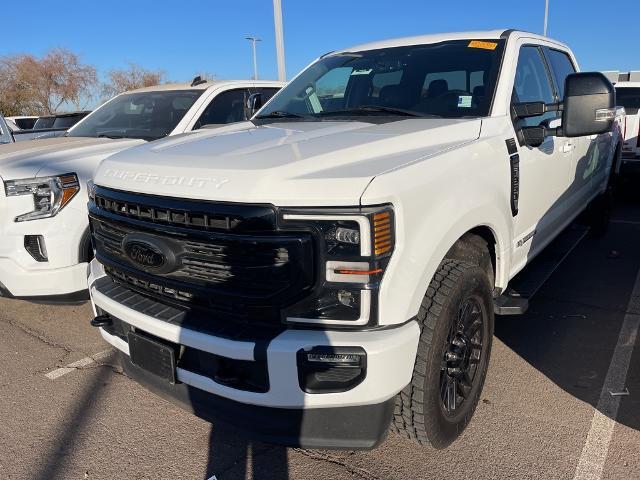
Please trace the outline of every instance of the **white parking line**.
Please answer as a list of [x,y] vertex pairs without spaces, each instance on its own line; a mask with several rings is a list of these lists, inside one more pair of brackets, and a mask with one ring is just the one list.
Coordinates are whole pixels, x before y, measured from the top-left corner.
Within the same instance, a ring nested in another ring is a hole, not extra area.
[[583,450],[575,471],[574,480],[601,480],[611,440],[622,395],[616,393],[625,391],[625,384],[629,366],[640,325],[640,272],[636,279],[632,294],[611,361]]
[[47,373],[45,376],[51,380],[54,380],[79,368],[85,367],[93,363],[94,363],[110,354],[113,351],[110,349],[95,354],[89,357],[86,357],[62,367]]

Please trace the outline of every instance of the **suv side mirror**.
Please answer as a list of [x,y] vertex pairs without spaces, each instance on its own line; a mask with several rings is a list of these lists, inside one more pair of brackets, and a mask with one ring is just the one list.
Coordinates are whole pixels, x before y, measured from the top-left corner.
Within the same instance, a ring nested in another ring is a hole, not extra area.
[[246,118],[248,119],[252,118],[263,105],[262,93],[255,93],[250,95],[247,101],[246,110],[247,108],[246,114]]
[[615,118],[615,90],[612,84],[602,73],[596,72],[578,73],[568,75],[565,82],[565,96],[563,104],[562,121],[562,135],[566,137],[575,137],[599,134],[611,131]]

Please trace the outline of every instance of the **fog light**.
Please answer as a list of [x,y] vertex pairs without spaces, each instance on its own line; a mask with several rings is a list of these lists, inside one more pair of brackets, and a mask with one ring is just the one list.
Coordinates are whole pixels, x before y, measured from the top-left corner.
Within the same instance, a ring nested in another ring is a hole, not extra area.
[[48,260],[47,252],[43,236],[41,235],[26,235],[24,238],[24,246],[28,253],[38,262],[47,262]]
[[363,381],[366,375],[366,353],[362,347],[335,347],[323,346],[297,352],[298,373],[300,388],[307,393],[331,393],[342,392],[352,389]]
[[347,290],[339,290],[337,294],[338,300],[341,304],[347,307],[355,307],[357,303],[352,292]]

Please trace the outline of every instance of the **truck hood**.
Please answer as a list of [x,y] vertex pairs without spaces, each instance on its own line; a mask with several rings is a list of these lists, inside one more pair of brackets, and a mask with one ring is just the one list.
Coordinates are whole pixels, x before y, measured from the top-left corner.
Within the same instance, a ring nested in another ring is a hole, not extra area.
[[0,175],[4,180],[76,172],[82,180],[91,178],[99,162],[109,155],[119,151],[146,142],[136,139],[120,139],[73,137],[59,137],[21,142],[0,146]]
[[480,119],[409,119],[379,124],[351,121],[285,122],[256,126],[249,122],[167,139],[121,152],[105,160],[96,173],[96,184],[121,190],[186,198],[238,202],[271,203],[282,206],[312,206],[357,205],[365,188],[375,176],[417,161],[425,160],[478,138],[481,126]]

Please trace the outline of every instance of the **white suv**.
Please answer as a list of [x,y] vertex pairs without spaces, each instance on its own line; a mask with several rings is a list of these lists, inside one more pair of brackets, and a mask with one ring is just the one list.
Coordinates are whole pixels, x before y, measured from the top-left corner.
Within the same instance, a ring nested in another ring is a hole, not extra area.
[[250,100],[255,104],[269,99],[284,83],[263,81],[230,81],[208,82],[196,79],[190,84],[169,84],[141,89],[116,96],[71,128],[65,137],[29,141],[0,146],[0,291],[0,295],[19,297],[46,297],[50,300],[67,301],[86,297],[86,268],[92,254],[86,208],[86,183],[92,176],[99,162],[109,155],[148,141],[192,131],[207,125],[215,126],[244,121],[253,114],[246,103]]
[[[118,349],[127,375],[205,418],[221,418],[267,441],[309,447],[371,448],[381,441],[390,425],[421,443],[443,448],[457,438],[469,423],[481,393],[491,350],[495,312],[516,313],[526,309],[526,297],[514,291],[512,279],[591,203],[604,205],[613,157],[620,150],[612,133],[616,113],[614,86],[600,73],[577,73],[577,62],[567,46],[545,37],[510,30],[432,35],[376,42],[324,55],[297,76],[248,123],[197,135],[161,141],[112,156],[98,168],[90,194],[90,213],[96,257],[91,263],[89,281],[96,317],[92,320],[106,340]],[[593,219],[606,215],[606,208],[593,208]]]

